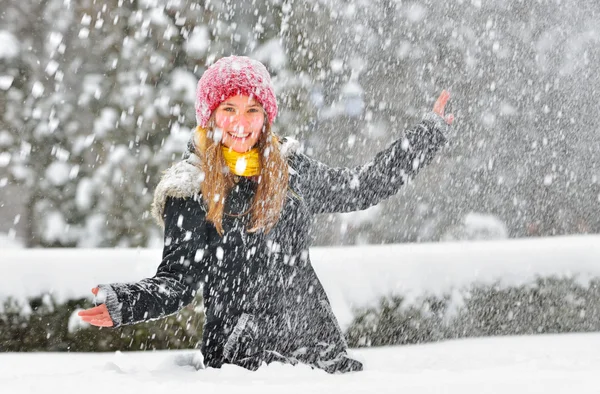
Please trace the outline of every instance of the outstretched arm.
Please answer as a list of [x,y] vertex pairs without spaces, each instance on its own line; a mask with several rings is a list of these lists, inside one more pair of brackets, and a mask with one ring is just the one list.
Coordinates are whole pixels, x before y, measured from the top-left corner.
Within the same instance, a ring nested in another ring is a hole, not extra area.
[[365,165],[353,168],[333,168],[302,154],[293,154],[290,159],[290,165],[298,174],[300,192],[312,213],[348,212],[365,209],[376,204],[396,193],[401,186],[432,160],[435,154],[446,142],[447,129],[454,119],[453,115],[444,116],[444,109],[450,95],[444,90],[435,104],[433,112],[427,115],[419,125],[406,133],[405,137],[394,142],[386,149],[378,153],[372,161]]
[[[155,276],[135,283],[117,283],[100,285],[98,294],[104,304],[79,313],[83,320],[99,326],[119,326],[159,318],[176,312],[192,301],[205,274],[205,261],[203,257],[206,245],[205,213],[201,203],[191,198],[186,199],[168,197],[164,210],[165,228],[165,243],[162,261]],[[113,324],[107,321],[106,316],[102,317],[107,311]]]

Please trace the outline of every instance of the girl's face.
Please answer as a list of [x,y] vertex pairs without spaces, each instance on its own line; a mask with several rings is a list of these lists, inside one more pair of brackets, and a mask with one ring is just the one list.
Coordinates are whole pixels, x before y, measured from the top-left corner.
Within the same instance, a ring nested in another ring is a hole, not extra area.
[[217,128],[222,129],[222,144],[235,151],[241,153],[246,152],[253,148],[258,141],[264,125],[265,119],[265,114],[263,108],[255,99],[245,95],[237,95],[227,99],[215,109],[215,120]]

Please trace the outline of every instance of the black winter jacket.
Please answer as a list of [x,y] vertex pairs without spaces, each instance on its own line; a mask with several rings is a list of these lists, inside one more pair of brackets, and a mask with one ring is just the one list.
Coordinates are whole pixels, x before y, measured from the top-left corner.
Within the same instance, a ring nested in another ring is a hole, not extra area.
[[446,141],[444,133],[446,126],[441,117],[430,113],[417,127],[379,153],[366,165],[354,168],[332,168],[294,150],[292,140],[283,141],[282,151],[288,159],[290,175],[288,195],[278,223],[268,234],[246,232],[249,215],[243,215],[249,208],[256,186],[252,180],[241,177],[227,197],[223,222],[224,235],[220,236],[212,224],[205,220],[206,211],[198,190],[203,175],[194,162],[199,159],[194,155],[168,169],[155,191],[154,214],[164,221],[164,245],[163,258],[155,276],[135,283],[99,285],[106,297],[106,305],[116,327],[162,317],[174,313],[192,301],[198,289],[202,289],[206,317],[203,334],[202,350],[205,366],[219,367],[225,362],[256,370],[263,362],[280,361],[293,363],[302,362],[333,372],[360,371],[363,364],[346,356],[347,345],[323,288],[310,263],[309,247],[311,215],[321,213],[346,212],[365,209],[396,193],[400,186],[432,159],[435,153]]

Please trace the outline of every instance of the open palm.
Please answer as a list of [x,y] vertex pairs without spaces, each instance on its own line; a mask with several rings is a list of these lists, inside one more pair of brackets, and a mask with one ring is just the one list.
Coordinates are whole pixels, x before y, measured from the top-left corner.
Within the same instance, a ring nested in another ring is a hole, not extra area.
[[[107,308],[105,304],[101,304],[101,305],[78,312],[78,314],[81,318],[84,321],[95,326],[102,327],[110,327],[115,326],[110,316]],[[97,287],[92,289],[92,294],[97,295],[99,289]]]

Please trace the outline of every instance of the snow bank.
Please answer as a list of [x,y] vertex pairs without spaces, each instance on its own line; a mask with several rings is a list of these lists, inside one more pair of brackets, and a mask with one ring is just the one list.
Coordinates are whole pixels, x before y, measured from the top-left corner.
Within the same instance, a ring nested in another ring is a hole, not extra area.
[[209,369],[197,371],[190,366],[180,366],[180,361],[192,355],[191,351],[167,351],[88,354],[58,353],[0,353],[0,380],[3,393],[36,393],[45,392],[80,393],[96,386],[113,391],[150,394],[176,392],[235,394],[242,392],[246,394],[293,393],[410,393],[487,394],[524,393],[554,394],[563,393],[589,394],[598,392],[600,360],[597,350],[600,345],[600,333],[588,334],[548,335],[458,340],[433,344],[353,350],[351,354],[365,363],[364,372],[341,375],[332,375],[300,365],[295,367],[273,364],[253,372],[231,365],[225,365],[220,369]]
[[0,233],[0,256],[4,255],[2,254],[3,250],[8,249],[19,249],[24,248],[23,242],[19,239],[15,237],[15,233],[12,231],[8,233]]
[[[360,246],[355,247],[313,248],[311,252],[313,265],[329,296],[334,310],[344,329],[351,321],[354,308],[372,305],[381,297],[392,293],[401,294],[410,300],[429,294],[440,296],[472,285],[497,283],[501,286],[518,286],[533,281],[538,277],[556,276],[563,278],[575,278],[585,285],[592,277],[600,277],[600,236],[564,237],[494,241]],[[153,275],[161,257],[160,249],[0,249],[0,300],[10,296],[20,299],[36,296],[47,291],[59,300],[91,296],[90,289],[99,283],[135,281]]]
[[314,248],[311,254],[315,269],[329,296],[335,313],[344,329],[350,323],[353,316],[352,308],[373,305],[382,295],[401,294],[409,302],[425,295],[436,295],[451,294],[475,284],[497,284],[501,287],[518,286],[533,282],[536,278],[554,276],[561,278],[575,278],[585,286],[591,278],[600,277],[600,236],[575,236],[563,237],[470,242],[431,243],[330,248]]

